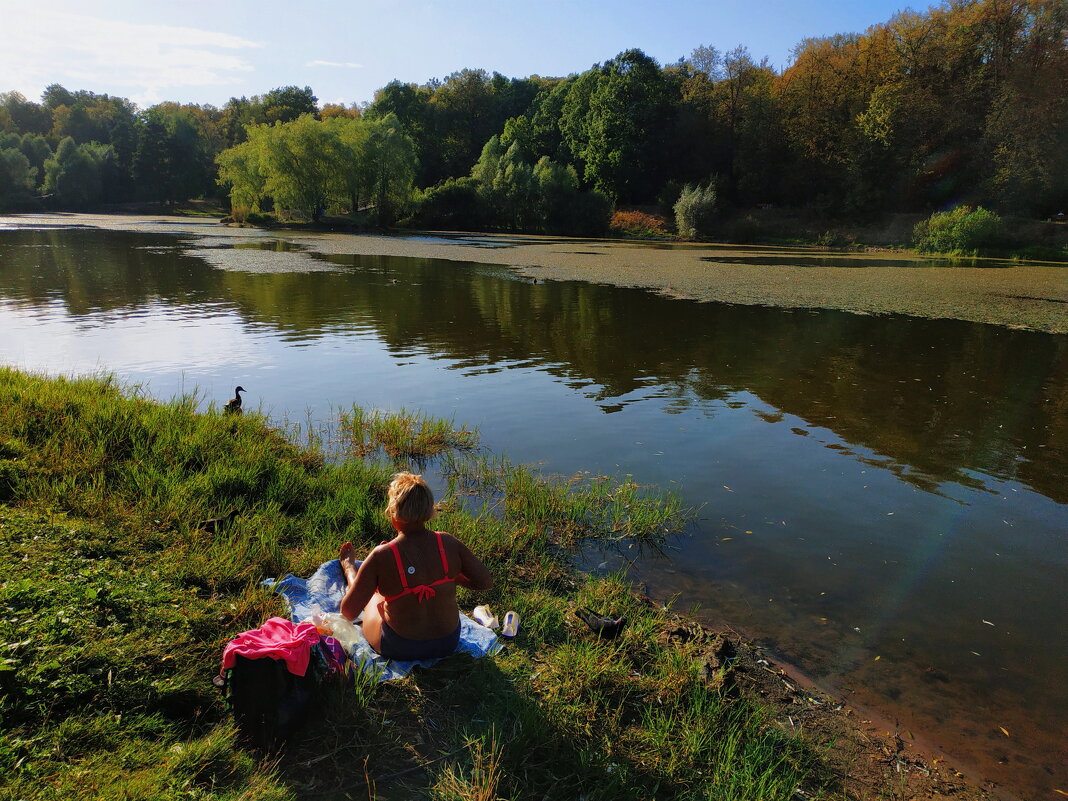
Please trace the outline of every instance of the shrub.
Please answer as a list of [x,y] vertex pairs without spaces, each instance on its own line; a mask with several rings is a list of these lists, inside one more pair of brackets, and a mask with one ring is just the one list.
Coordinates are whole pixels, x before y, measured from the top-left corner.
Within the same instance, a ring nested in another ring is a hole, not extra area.
[[664,217],[635,210],[628,211],[616,211],[611,218],[610,228],[612,232],[623,236],[644,237],[663,237],[671,235]]
[[677,231],[680,236],[690,239],[706,237],[710,235],[717,208],[717,193],[713,182],[706,186],[696,185],[685,185],[674,207]]
[[995,213],[980,207],[973,208],[963,205],[946,212],[937,212],[916,225],[913,232],[913,242],[920,252],[973,254],[981,248],[996,244],[1000,234],[1001,218]]
[[582,236],[601,236],[607,231],[611,219],[612,203],[606,196],[595,190],[584,192],[578,192],[567,198],[564,207],[564,218],[567,222],[558,230],[550,230],[549,233],[561,233]]
[[418,202],[418,207],[414,216],[419,225],[430,227],[464,229],[476,229],[486,224],[486,209],[479,191],[479,183],[475,178],[451,178],[440,184],[426,190]]

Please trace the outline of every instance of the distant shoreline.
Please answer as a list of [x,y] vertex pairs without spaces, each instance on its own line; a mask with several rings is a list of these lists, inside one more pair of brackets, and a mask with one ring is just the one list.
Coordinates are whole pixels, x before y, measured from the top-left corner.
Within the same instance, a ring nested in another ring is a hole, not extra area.
[[[530,280],[575,280],[647,289],[675,298],[707,302],[839,310],[861,314],[898,314],[935,319],[954,319],[1054,334],[1068,334],[1068,266],[1052,263],[986,259],[978,260],[933,259],[906,252],[841,252],[812,247],[719,245],[456,232],[408,232],[397,235],[320,233],[299,230],[242,228],[220,225],[215,219],[156,215],[34,214],[0,216],[0,227],[88,227],[234,237],[283,238],[324,254],[361,254],[440,259],[509,266]],[[740,261],[755,256],[787,263],[755,264]],[[815,265],[812,261],[830,259],[836,266]],[[927,266],[942,261],[947,266]]]

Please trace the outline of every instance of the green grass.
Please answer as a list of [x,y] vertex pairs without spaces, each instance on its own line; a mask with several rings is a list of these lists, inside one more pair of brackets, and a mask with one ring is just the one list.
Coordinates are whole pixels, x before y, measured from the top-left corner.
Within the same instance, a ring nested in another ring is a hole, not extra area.
[[460,458],[447,453],[441,460],[441,469],[454,496],[466,498],[469,509],[474,501],[482,502],[482,508],[523,529],[536,531],[554,545],[573,546],[583,540],[642,545],[659,549],[670,534],[684,529],[691,515],[682,506],[678,496],[638,485],[627,477],[619,479],[582,472],[569,477],[545,476],[526,466],[512,464],[507,459],[482,454]]
[[[637,598],[622,575],[594,578],[573,571],[567,546],[584,539],[656,545],[687,522],[677,498],[642,489],[628,480],[586,476],[554,480],[481,453],[449,458],[443,466],[451,484],[437,525],[458,535],[483,557],[497,579],[493,590],[477,596],[460,589],[462,607],[488,601],[496,610],[516,609],[523,619],[520,636],[494,659],[451,658],[401,681],[379,684],[363,679],[331,691],[317,725],[307,728],[280,763],[262,762],[239,746],[212,679],[225,641],[282,610],[280,601],[258,586],[261,579],[287,572],[307,574],[348,538],[366,549],[387,535],[383,493],[395,466],[295,445],[252,412],[239,417],[196,413],[194,397],[160,405],[105,379],[48,379],[0,369],[0,542],[6,566],[0,580],[0,796],[33,801],[64,798],[235,799],[349,798],[532,799],[789,799],[798,786],[818,796],[832,794],[813,744],[786,736],[757,705],[728,691],[722,673],[709,677],[701,664],[710,644],[699,637],[683,642],[663,636],[674,613]],[[629,616],[630,623],[616,642],[597,641],[572,614],[578,604]],[[409,414],[391,428],[453,431]]]

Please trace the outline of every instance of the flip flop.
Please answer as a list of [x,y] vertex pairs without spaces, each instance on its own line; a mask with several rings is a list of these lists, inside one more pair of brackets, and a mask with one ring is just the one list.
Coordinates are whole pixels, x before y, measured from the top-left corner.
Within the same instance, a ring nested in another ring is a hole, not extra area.
[[518,613],[514,611],[509,611],[505,613],[501,630],[502,637],[511,638],[515,637],[518,631],[520,620]]

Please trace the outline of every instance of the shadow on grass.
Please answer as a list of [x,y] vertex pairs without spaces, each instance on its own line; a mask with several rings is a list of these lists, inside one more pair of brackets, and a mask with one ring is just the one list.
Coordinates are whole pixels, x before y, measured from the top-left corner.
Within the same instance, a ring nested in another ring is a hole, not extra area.
[[[803,784],[810,797],[823,797],[832,790],[826,774],[819,779],[819,757],[811,744],[782,736],[762,719],[762,711],[743,699],[728,698],[716,689],[694,691],[684,714],[658,714],[656,700],[612,691],[607,683],[584,685],[579,676],[576,697],[555,691],[556,680],[535,690],[537,673],[554,669],[536,663],[533,675],[524,654],[502,654],[498,660],[457,655],[426,669],[416,669],[406,680],[377,684],[359,677],[354,686],[332,689],[320,714],[282,761],[279,779],[303,799],[510,799],[583,798],[589,801],[624,799],[790,799]],[[579,653],[593,652],[607,659],[618,655],[613,646],[579,634],[569,646]]]

